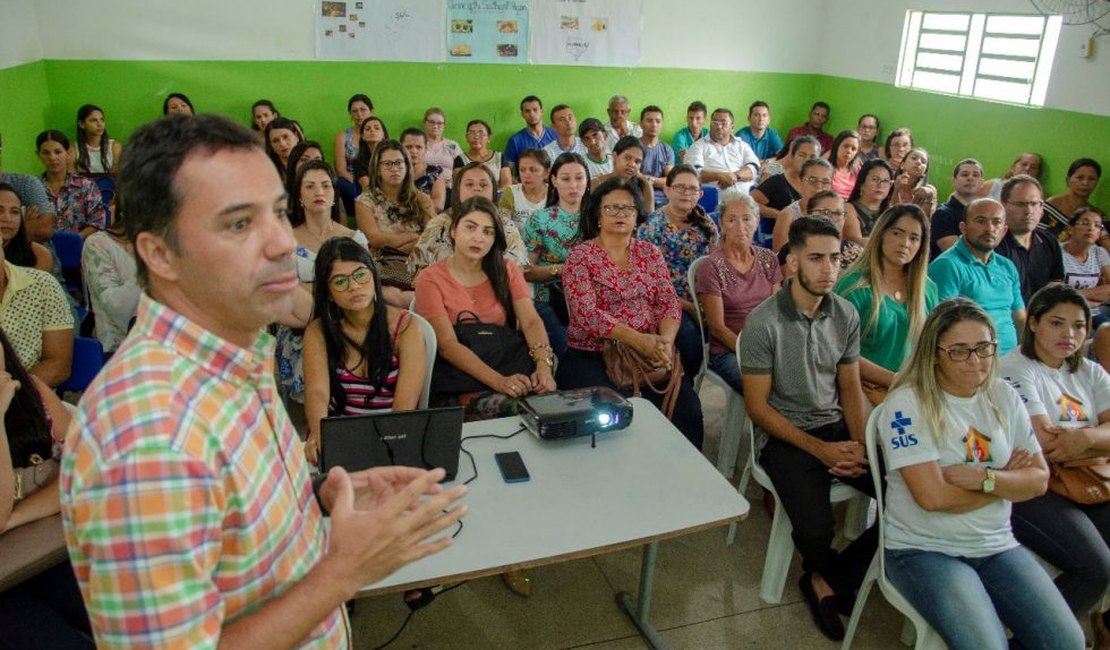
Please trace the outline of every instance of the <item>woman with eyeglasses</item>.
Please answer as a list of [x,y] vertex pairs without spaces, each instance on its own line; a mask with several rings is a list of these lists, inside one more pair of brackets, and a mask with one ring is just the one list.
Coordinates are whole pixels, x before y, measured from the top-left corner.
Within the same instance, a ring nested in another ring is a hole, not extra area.
[[[805,205],[806,214],[825,218],[831,222],[841,234],[839,263],[841,271],[845,270],[860,257],[863,251],[863,247],[856,243],[845,238],[843,233],[846,215],[844,200],[834,190],[829,189],[818,192],[808,199]],[[785,247],[779,252],[780,264],[786,267],[785,258],[789,248]]]
[[894,172],[889,163],[881,159],[873,159],[865,162],[861,168],[854,187],[846,202],[845,238],[862,245],[866,245],[870,234],[879,217],[887,209],[893,189]]
[[759,185],[751,191],[751,196],[760,206],[761,223],[760,228],[763,233],[771,232],[780,214],[793,202],[800,198],[804,187],[802,175],[802,166],[809,160],[821,156],[821,145],[815,136],[804,135],[793,138],[780,154],[784,161],[782,172],[761,178]]
[[859,118],[856,129],[860,136],[860,142],[859,155],[864,162],[871,160],[880,158],[882,148],[880,144],[881,139],[881,135],[879,118],[873,114],[864,114]]
[[472,162],[478,162],[487,166],[498,181],[497,188],[506,189],[512,183],[512,175],[510,167],[502,163],[502,153],[490,149],[488,145],[492,134],[489,124],[483,120],[477,119],[467,123],[466,140],[469,148],[455,157],[453,164],[454,169],[461,168]]
[[436,166],[444,170],[454,169],[454,159],[462,153],[462,149],[456,141],[444,137],[446,120],[444,111],[437,107],[431,107],[425,112],[423,120],[424,127],[423,132],[426,137],[424,156],[424,162],[430,166]]
[[860,375],[865,393],[873,404],[880,403],[894,380],[895,375],[921,333],[925,319],[938,302],[936,285],[927,277],[928,249],[922,243],[928,241],[929,222],[918,206],[907,204],[890,206],[880,217],[871,237],[860,256],[839,279],[834,290],[853,304],[860,317]]
[[[1100,365],[1084,358],[1083,349],[1089,332],[1091,315],[1087,300],[1071,286],[1053,282],[1035,293],[1030,299],[1020,347],[1000,360],[1000,372],[1020,395],[1044,454],[1051,463],[1065,463],[1110,455],[1110,376]],[[1093,608],[1095,629],[1104,633],[1108,616],[1099,616],[1098,606],[1110,583],[1110,503],[1081,504],[1051,489],[1043,495],[1014,505],[1010,520],[1017,540],[1061,572],[1054,582],[1069,606],[1081,621]]]
[[894,130],[888,135],[884,145],[884,159],[891,165],[892,169],[898,169],[901,165],[905,157],[914,145],[912,133],[909,128],[903,127]]
[[[916,346],[879,409],[875,434],[886,460],[885,553],[886,576],[952,650],[1003,649],[1016,646],[1032,650],[1083,650],[1084,635],[1065,601],[1042,567],[1014,536],[1010,521],[1012,504],[1044,495],[1049,473],[1019,395],[999,376],[994,363],[998,347],[992,318],[972,301],[958,297],[939,304],[926,320]],[[1006,628],[1013,630],[1014,646],[1007,639]]]
[[687,273],[694,260],[709,254],[718,244],[719,236],[717,227],[697,201],[702,192],[696,169],[684,164],[673,167],[666,177],[665,193],[668,201],[662,208],[651,213],[637,231],[637,238],[656,245],[662,253],[670,274],[671,281],[682,305],[683,312],[676,342],[686,373],[694,377],[700,370],[703,357],[701,338],[696,319],[695,296],[690,295]]
[[1075,211],[1068,223],[1067,240],[1061,244],[1065,275],[1065,282],[1076,289],[1089,301],[1096,304],[1110,300],[1110,253],[1097,244],[1104,235],[1104,214],[1095,206],[1086,206]]
[[[637,185],[625,178],[611,178],[595,188],[581,215],[578,238],[580,242],[569,253],[563,279],[569,313],[568,346],[558,368],[558,382],[562,389],[596,386],[615,387],[607,374],[602,354],[605,339],[613,339],[627,345],[658,367],[672,364],[682,310],[662,254],[656,246],[635,237],[636,228],[643,220],[642,198]],[[705,434],[700,400],[693,388],[691,375],[682,376],[672,421],[690,442],[700,450]],[[645,388],[641,396],[660,406],[663,396]]]
[[789,234],[789,229],[794,220],[802,216],[811,197],[820,192],[831,188],[833,168],[829,161],[822,158],[811,158],[802,163],[800,174],[802,182],[802,187],[799,199],[791,203],[780,212],[774,223],[772,234],[772,250],[779,252],[785,249]]
[[357,227],[366,235],[379,268],[387,302],[398,307],[407,307],[412,301],[412,276],[406,268],[407,259],[425,226],[435,215],[431,198],[414,187],[414,169],[403,146],[397,140],[385,140],[374,150],[370,166],[367,188],[356,200],[355,213]]
[[426,374],[426,350],[420,327],[412,323],[409,312],[386,304],[372,258],[366,248],[351,238],[340,236],[324,241],[315,260],[314,319],[304,331],[305,408],[308,430],[305,445],[306,457],[314,464],[318,463],[321,418],[333,415],[356,415],[385,410],[411,410],[417,408]]

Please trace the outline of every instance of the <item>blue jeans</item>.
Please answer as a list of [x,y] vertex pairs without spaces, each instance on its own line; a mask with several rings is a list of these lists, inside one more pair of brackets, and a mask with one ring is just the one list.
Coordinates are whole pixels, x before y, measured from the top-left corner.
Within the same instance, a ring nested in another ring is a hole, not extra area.
[[554,354],[558,357],[562,357],[567,349],[567,327],[560,322],[552,306],[547,302],[536,300],[534,303],[537,312],[544,324],[549,339],[549,343],[552,347]]
[[[955,557],[940,553],[913,549],[885,551],[888,578],[945,641],[951,650],[1004,650],[1009,647],[1050,650],[1082,650],[1085,646],[1084,635],[1077,621],[1047,574],[1025,548],[1020,546],[997,554],[980,558]],[[1014,644],[1008,644],[1005,632],[1006,626],[1014,632]]]
[[675,341],[675,347],[680,357],[686,376],[692,380],[700,371],[703,358],[702,338],[695,318],[683,310]]
[[1079,505],[1049,490],[1040,497],[1013,504],[1011,523],[1015,537],[1027,548],[1061,571],[1054,582],[1075,615],[1082,617],[1099,602],[1110,585],[1110,548],[1106,545],[1110,534],[1110,503],[1091,505]]
[[715,354],[711,353],[707,365],[712,370],[728,383],[737,393],[743,395],[743,388],[742,379],[736,355],[731,352]]

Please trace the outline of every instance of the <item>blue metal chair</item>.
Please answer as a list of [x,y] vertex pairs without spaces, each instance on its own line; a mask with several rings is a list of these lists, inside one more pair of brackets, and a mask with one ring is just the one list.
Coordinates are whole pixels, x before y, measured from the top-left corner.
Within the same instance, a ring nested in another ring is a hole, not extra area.
[[55,231],[52,240],[54,250],[61,264],[63,275],[66,281],[66,289],[78,296],[81,289],[81,262],[83,246],[83,240],[78,233],[71,232]]
[[708,213],[716,211],[719,203],[719,189],[714,185],[706,185],[702,184],[702,194],[697,203]]
[[78,336],[74,338],[74,345],[70,376],[58,389],[59,393],[70,391],[84,391],[104,365],[104,351],[101,342],[97,339]]

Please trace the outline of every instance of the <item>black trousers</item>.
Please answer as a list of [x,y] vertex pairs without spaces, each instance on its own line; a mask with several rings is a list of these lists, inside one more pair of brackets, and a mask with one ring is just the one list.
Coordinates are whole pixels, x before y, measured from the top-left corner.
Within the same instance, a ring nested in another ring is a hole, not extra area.
[[[565,354],[559,358],[559,365],[556,375],[556,383],[559,389],[570,389],[597,386],[606,386],[617,390],[626,396],[631,396],[631,391],[621,391],[614,386],[607,376],[601,352],[594,352],[568,348]],[[704,436],[703,414],[700,400],[693,388],[691,377],[683,375],[672,420],[676,428],[696,447],[701,450]],[[650,390],[643,390],[641,395],[659,407],[661,403],[661,396]]]
[[94,649],[89,621],[71,565],[68,561],[37,575],[0,594],[0,648],[53,650]]
[[[873,526],[839,553],[832,546],[835,523],[830,493],[834,478],[820,459],[797,447],[770,437],[760,455],[760,462],[770,478],[793,527],[792,539],[802,557],[804,571],[819,573],[837,594],[852,595],[859,587],[877,548],[878,526]],[[811,435],[825,441],[847,441],[851,437],[841,421],[807,431]],[[838,480],[874,497],[871,473]]]

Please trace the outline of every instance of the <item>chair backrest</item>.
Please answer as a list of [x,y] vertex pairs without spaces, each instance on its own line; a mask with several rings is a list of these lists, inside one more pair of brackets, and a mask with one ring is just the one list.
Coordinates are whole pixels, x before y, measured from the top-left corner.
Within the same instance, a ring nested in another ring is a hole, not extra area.
[[701,341],[702,353],[702,360],[699,374],[703,374],[706,370],[709,356],[709,344],[703,319],[701,305],[696,290],[696,277],[697,271],[700,266],[707,258],[703,256],[692,261],[688,269],[686,278],[688,290],[691,300],[695,307],[695,314],[697,327]]
[[719,200],[719,191],[717,187],[713,185],[702,185],[702,194],[697,203],[708,213],[712,212],[717,209]]
[[81,256],[83,248],[83,240],[78,233],[62,231],[56,231],[52,237],[52,241],[55,251],[62,266],[63,270],[79,269],[81,265]]
[[426,355],[426,373],[423,386],[418,404],[418,408],[423,409],[428,407],[432,374],[437,352],[438,345],[434,329],[428,321],[418,314],[410,311],[413,322],[419,326],[424,340]]
[[876,516],[879,535],[877,550],[880,560],[880,569],[881,579],[885,581],[885,561],[883,552],[885,535],[883,480],[881,469],[884,465],[881,461],[878,448],[878,430],[880,413],[884,410],[880,404],[872,410],[868,418],[865,429],[865,439],[866,453],[870,463],[872,478],[875,490],[876,510]]
[[104,365],[104,349],[99,339],[76,336],[74,340],[73,352],[70,377],[58,388],[60,392],[85,390]]

